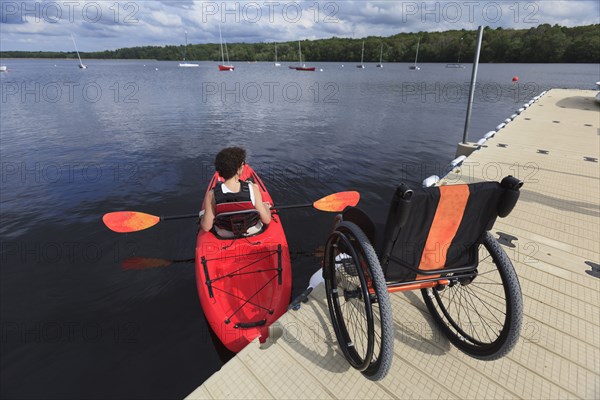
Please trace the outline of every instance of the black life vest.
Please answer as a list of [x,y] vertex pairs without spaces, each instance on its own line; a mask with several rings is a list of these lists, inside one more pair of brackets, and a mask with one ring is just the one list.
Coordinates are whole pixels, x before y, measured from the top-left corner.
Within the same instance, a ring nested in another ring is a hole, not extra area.
[[260,215],[252,203],[249,183],[244,181],[240,181],[240,191],[236,193],[224,193],[222,187],[223,183],[217,184],[214,189],[214,195],[216,206],[216,215],[214,225],[220,228],[234,233],[234,235],[243,235],[251,227],[257,224],[260,220]]

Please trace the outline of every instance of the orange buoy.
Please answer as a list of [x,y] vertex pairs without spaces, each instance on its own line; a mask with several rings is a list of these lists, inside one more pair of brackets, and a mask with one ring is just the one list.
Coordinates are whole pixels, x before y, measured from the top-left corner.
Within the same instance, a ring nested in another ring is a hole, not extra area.
[[515,76],[512,78],[512,82],[517,82],[519,81],[519,77],[517,76]]

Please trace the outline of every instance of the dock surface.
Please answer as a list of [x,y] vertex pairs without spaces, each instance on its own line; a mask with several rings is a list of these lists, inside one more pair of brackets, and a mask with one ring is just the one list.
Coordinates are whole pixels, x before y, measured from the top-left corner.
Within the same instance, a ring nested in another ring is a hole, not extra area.
[[479,361],[464,354],[451,345],[434,324],[418,291],[391,294],[395,328],[394,359],[390,373],[382,381],[372,382],[350,367],[339,350],[328,312],[323,285],[319,286],[300,310],[287,312],[272,328],[272,338],[260,347],[257,340],[248,346],[190,395],[188,399],[379,399],[409,398],[430,399],[444,398],[457,399],[600,399],[600,108],[594,101],[595,91],[553,89],[548,92],[509,123],[442,180],[442,184],[471,183],[486,180],[498,180],[507,175],[513,175],[525,182],[518,205],[507,218],[497,220],[492,232],[500,241],[515,266],[523,292],[524,314],[520,341],[512,352],[499,361]]

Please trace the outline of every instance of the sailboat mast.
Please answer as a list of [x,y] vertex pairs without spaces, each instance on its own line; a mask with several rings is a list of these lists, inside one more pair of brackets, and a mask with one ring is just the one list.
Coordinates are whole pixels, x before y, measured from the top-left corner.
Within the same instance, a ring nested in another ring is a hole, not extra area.
[[299,53],[300,65],[302,65],[302,61],[301,50],[301,44],[299,40]]
[[224,58],[223,45],[222,35],[221,31],[221,27],[219,24],[220,45],[221,52],[222,58],[222,64],[225,64]]
[[418,43],[417,47],[416,56],[414,65],[416,66],[417,64],[419,50],[420,44],[420,37]]
[[225,48],[225,52],[227,60],[227,64],[229,65],[230,63],[228,53],[226,39],[224,42]]
[[382,58],[383,48],[383,44],[381,44],[380,57],[380,64],[382,64]]
[[184,56],[183,61],[186,61],[187,53],[187,31],[185,31],[185,41]]
[[364,56],[364,41],[363,39],[362,46],[361,61],[361,65],[363,64]]
[[79,52],[78,53],[78,49],[76,43],[72,34],[71,33],[71,37],[73,42],[76,49],[76,50],[78,57],[79,60],[81,65],[82,65],[82,63]]
[[277,63],[277,46],[275,42],[275,63]]

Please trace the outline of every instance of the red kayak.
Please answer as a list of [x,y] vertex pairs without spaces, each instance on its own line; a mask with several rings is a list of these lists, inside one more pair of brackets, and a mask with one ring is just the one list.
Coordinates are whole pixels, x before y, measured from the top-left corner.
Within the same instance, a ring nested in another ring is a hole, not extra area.
[[[281,221],[277,215],[273,215],[271,223],[261,232],[256,235],[234,239],[225,239],[217,237],[213,232],[200,231],[197,238],[196,253],[196,278],[200,301],[206,317],[212,329],[226,347],[237,353],[258,336],[263,342],[268,335],[268,327],[285,312],[290,301],[292,281],[290,256],[287,242]],[[258,186],[264,202],[268,202],[273,206],[273,201],[264,184],[252,168],[245,164],[241,179],[251,181]],[[215,173],[208,187],[207,192],[224,180]]]

